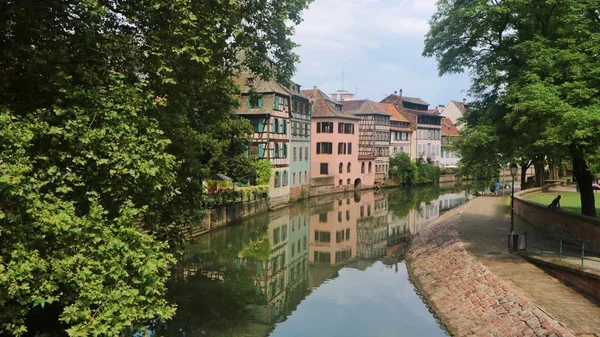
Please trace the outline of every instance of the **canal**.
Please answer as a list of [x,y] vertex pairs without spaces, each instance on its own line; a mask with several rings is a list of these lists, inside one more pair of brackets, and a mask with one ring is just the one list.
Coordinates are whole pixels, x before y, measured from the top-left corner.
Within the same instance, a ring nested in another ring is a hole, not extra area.
[[428,336],[446,336],[445,332],[419,297],[410,281],[402,254],[407,244],[407,238],[422,229],[446,211],[464,203],[471,197],[466,189],[441,190],[437,187],[424,187],[407,190],[369,191],[320,197],[282,209],[257,216],[236,225],[226,227],[197,238],[189,246],[174,272],[168,299],[177,305],[177,314],[171,321],[154,325],[151,329],[159,336]]

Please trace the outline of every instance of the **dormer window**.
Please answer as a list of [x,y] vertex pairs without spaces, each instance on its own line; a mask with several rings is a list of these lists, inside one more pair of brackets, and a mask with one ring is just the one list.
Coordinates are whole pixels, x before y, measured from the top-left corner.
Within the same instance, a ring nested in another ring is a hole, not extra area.
[[252,87],[254,86],[254,79],[253,77],[249,77],[247,80],[247,86]]

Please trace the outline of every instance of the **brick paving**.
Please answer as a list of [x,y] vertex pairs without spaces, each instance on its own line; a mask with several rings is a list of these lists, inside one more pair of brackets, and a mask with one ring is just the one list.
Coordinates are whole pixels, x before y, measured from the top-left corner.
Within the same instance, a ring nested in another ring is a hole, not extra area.
[[483,264],[467,253],[460,238],[458,224],[461,218],[459,214],[466,208],[464,206],[446,214],[418,234],[413,241],[412,247],[408,254],[409,266],[412,276],[421,291],[451,333],[460,336],[575,336],[566,328],[537,307],[532,301],[515,290],[512,286],[495,275]]

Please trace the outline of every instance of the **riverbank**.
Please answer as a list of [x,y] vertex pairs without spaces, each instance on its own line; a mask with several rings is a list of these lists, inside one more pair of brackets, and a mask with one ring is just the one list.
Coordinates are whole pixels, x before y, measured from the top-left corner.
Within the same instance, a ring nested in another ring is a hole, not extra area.
[[531,335],[554,336],[576,336],[510,284],[493,273],[480,261],[467,252],[459,234],[459,225],[465,211],[472,207],[472,204],[467,204],[447,213],[418,234],[414,239],[407,258],[410,273],[420,291],[427,299],[438,316],[452,334],[458,336],[472,335],[479,336],[526,336]]

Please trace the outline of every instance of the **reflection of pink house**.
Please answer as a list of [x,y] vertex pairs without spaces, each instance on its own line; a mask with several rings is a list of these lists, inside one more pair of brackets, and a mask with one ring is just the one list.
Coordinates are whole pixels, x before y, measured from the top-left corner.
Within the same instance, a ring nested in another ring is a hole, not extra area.
[[[311,131],[311,194],[319,194],[373,186],[375,176],[372,162],[363,162],[358,160],[359,150],[359,117],[343,112],[342,104],[331,99],[326,94],[314,87],[313,90],[302,90],[303,94],[308,96],[313,105],[312,112]],[[365,166],[363,171],[361,164]]]
[[[355,259],[358,254],[357,242],[358,238],[357,222],[362,218],[368,218],[374,214],[374,191],[367,191],[348,194],[337,194],[326,198],[326,203],[312,208],[310,216],[310,233],[309,262],[331,265],[337,265]],[[319,203],[318,197],[314,202]]]

